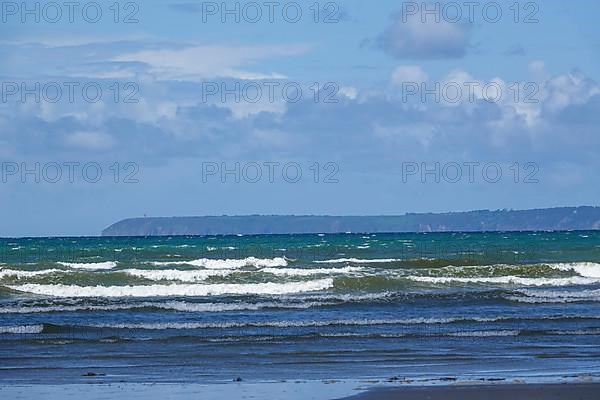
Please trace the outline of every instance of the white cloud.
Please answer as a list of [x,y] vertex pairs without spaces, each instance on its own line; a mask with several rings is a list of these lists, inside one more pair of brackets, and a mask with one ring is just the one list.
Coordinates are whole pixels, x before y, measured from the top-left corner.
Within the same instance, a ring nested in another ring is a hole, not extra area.
[[428,18],[424,23],[418,15],[405,16],[395,15],[392,23],[379,38],[379,43],[388,54],[399,59],[424,59],[457,58],[464,56],[469,45],[469,36],[470,26],[465,24],[448,22],[442,19],[438,22]]
[[421,69],[421,67],[414,65],[403,65],[397,67],[392,74],[392,84],[397,85],[401,85],[408,82],[420,83],[427,82],[429,78],[426,72]]
[[354,100],[356,99],[358,95],[358,91],[355,87],[349,86],[343,86],[345,87],[340,87],[338,93],[348,98],[349,99]]
[[578,105],[587,102],[591,97],[600,93],[600,88],[596,83],[591,81],[580,72],[576,71],[571,73],[558,75],[550,79],[546,84],[544,89],[544,93],[547,98],[545,103],[549,109],[555,111],[563,109],[571,105]]
[[545,68],[545,64],[543,61],[538,60],[531,62],[528,67],[529,71],[529,72],[534,80],[538,82],[543,81],[541,82],[545,81],[549,78],[549,74],[547,72]]
[[146,50],[124,54],[113,57],[110,61],[123,62],[140,62],[150,66],[150,72],[156,75],[158,79],[175,80],[201,80],[211,78],[226,78],[256,80],[263,79],[282,79],[286,77],[282,74],[273,72],[250,72],[246,70],[247,66],[256,62],[276,57],[284,57],[305,54],[309,49],[308,45],[265,45],[247,46],[203,45],[178,49],[168,49]]
[[148,39],[149,35],[137,34],[120,34],[118,35],[105,33],[101,35],[54,35],[50,34],[42,36],[32,35],[26,35],[21,33],[17,37],[0,40],[0,45],[22,46],[41,45],[48,48],[75,47],[94,45],[111,44],[125,41],[136,42]]

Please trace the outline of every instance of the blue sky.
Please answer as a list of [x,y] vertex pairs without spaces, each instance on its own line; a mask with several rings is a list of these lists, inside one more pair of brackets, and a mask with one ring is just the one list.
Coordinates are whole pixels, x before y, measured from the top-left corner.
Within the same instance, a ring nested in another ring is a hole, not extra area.
[[[303,12],[298,23],[287,22],[281,11],[287,2],[275,3],[272,23],[263,2],[256,2],[264,15],[255,24],[244,19],[241,9],[250,2],[240,2],[240,23],[230,14],[223,23],[220,9],[213,15],[202,12],[223,3],[150,0],[138,3],[120,2],[117,23],[111,1],[98,1],[103,14],[95,24],[84,20],[81,10],[88,2],[79,3],[69,23],[66,7],[56,24],[50,8],[39,12],[39,19],[3,4],[0,26],[0,70],[2,97],[0,104],[0,236],[98,234],[104,227],[124,217],[143,216],[250,214],[393,214],[507,208],[529,208],[571,205],[598,205],[600,85],[600,29],[596,21],[600,11],[599,2],[519,2],[517,23],[513,1],[497,2],[503,14],[494,24],[482,10],[491,2],[477,2],[472,21],[464,2],[431,2],[428,7],[458,5],[464,17],[457,22],[432,17],[408,7],[422,2],[377,1],[377,7],[364,1],[300,2],[286,5]],[[463,92],[454,102],[447,97],[420,96],[422,88],[465,86],[476,85],[472,99]],[[249,91],[236,102],[233,93],[221,101],[221,89],[261,87],[263,95],[251,102]],[[303,89],[297,103],[283,97],[283,85]],[[82,95],[81,86],[102,89],[102,96],[94,102]],[[502,96],[492,101],[479,88],[501,88]],[[303,173],[297,182],[282,172],[285,165]],[[32,93],[23,96],[23,87],[41,94],[44,86],[48,91],[37,100]],[[272,100],[266,95],[267,85],[277,85]],[[490,179],[490,169],[502,171],[501,179]],[[219,173],[239,166],[239,176]],[[71,102],[65,88],[76,83]],[[63,90],[61,96],[52,96],[56,84]],[[207,95],[208,88],[218,88],[216,95]],[[463,175],[454,180],[457,165]],[[252,179],[259,166],[261,179]],[[420,93],[407,95],[410,86]],[[217,174],[205,173],[217,165]],[[334,23],[323,23],[328,14]],[[103,176],[94,179],[99,167]],[[123,23],[127,16],[136,23]],[[35,2],[25,2],[34,11]]]

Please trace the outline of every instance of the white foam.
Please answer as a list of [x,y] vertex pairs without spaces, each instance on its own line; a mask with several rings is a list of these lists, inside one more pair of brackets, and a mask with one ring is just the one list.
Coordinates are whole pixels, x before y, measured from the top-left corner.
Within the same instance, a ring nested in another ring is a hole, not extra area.
[[600,301],[600,290],[590,290],[566,291],[536,290],[522,290],[518,292],[526,297],[518,296],[507,296],[509,300],[527,303],[565,303],[589,301]]
[[223,277],[231,274],[236,271],[230,270],[196,270],[192,271],[172,270],[152,270],[130,269],[121,271],[129,275],[156,281],[167,280],[171,281],[192,282],[199,282],[215,276]]
[[237,269],[248,266],[261,267],[284,267],[288,265],[287,261],[284,257],[279,257],[271,259],[261,259],[253,257],[249,257],[244,259],[227,259],[223,260],[217,259],[207,259],[205,258],[188,261],[156,262],[151,262],[150,264],[157,266],[188,265],[210,269]]
[[43,325],[24,325],[20,326],[0,326],[0,334],[37,334],[43,332]]
[[6,269],[2,269],[0,272],[0,279],[7,277],[28,278],[37,276],[53,274],[53,273],[66,272],[58,269],[51,269],[36,271],[26,271]]
[[264,302],[258,303],[192,303],[172,301],[170,302],[150,303],[155,307],[167,310],[172,310],[184,312],[215,312],[238,311],[254,311],[269,308],[298,309],[303,309],[325,305],[325,303],[312,302],[291,304],[291,303]]
[[496,330],[494,331],[471,331],[455,332],[444,334],[444,336],[463,337],[499,337],[514,336],[518,336],[520,332],[519,330]]
[[528,296],[546,297],[559,298],[587,298],[589,297],[594,298],[600,295],[600,289],[590,290],[565,291],[539,290],[531,290],[523,289],[518,292]]
[[573,336],[580,335],[599,335],[600,333],[600,329],[595,328],[597,329],[592,328],[592,329],[571,330],[559,331],[555,330],[547,332],[554,335],[575,335]]
[[[365,337],[365,334],[359,333],[354,333],[346,332],[344,333],[319,333],[319,336],[324,337],[338,338],[355,337],[361,338]],[[399,337],[395,335],[394,337]]]
[[0,314],[18,314],[41,313],[71,312],[94,311],[112,311],[131,310],[145,308],[154,308],[158,309],[192,313],[197,312],[217,312],[240,311],[254,311],[267,308],[294,309],[305,309],[327,305],[331,305],[333,303],[319,302],[283,303],[279,302],[241,303],[194,303],[179,301],[141,302],[122,304],[90,305],[92,304],[68,305],[30,306],[7,306],[0,308]]
[[0,314],[18,314],[41,313],[69,312],[88,311],[109,311],[126,310],[138,308],[144,308],[143,303],[139,303],[136,307],[132,304],[126,305],[118,305],[118,304],[102,306],[86,305],[62,306],[28,306],[4,307],[0,308]]
[[328,294],[308,295],[304,298],[316,301],[342,302],[346,303],[359,302],[368,302],[388,299],[396,295],[395,293],[387,291],[382,292],[363,294]]
[[572,271],[584,277],[600,278],[600,264],[596,263],[588,262],[580,262],[578,263],[567,263],[549,264],[550,267],[563,271]]
[[167,329],[179,330],[188,329],[221,329],[253,327],[289,328],[312,327],[343,326],[360,326],[383,325],[414,324],[441,324],[454,322],[454,319],[448,318],[417,318],[415,319],[382,320],[372,319],[323,320],[273,321],[239,322],[195,323],[197,322],[171,323],[136,323],[114,324],[101,324],[91,325],[94,327],[120,329],[162,330]]
[[117,262],[111,261],[106,262],[90,263],[80,263],[58,262],[59,266],[60,265],[75,269],[92,270],[109,270],[114,268],[117,266]]
[[403,261],[399,259],[369,259],[347,258],[340,258],[338,259],[325,260],[319,261],[315,261],[315,263],[355,263],[359,264],[380,263],[389,263]]
[[207,285],[193,284],[185,284],[134,286],[86,286],[64,285],[60,284],[54,285],[27,284],[21,285],[8,285],[11,289],[23,292],[59,297],[157,297],[180,296],[203,296],[257,294],[263,294],[272,295],[298,293],[323,290],[333,287],[333,278],[301,282],[277,283],[235,284],[211,284]]
[[325,275],[344,274],[348,274],[355,273],[363,271],[363,268],[351,267],[346,267],[342,268],[328,268],[310,269],[288,268],[265,268],[258,271],[277,275],[300,276]]
[[128,269],[121,271],[130,275],[156,281],[166,280],[186,282],[198,282],[203,281],[211,277],[224,277],[237,272],[261,272],[275,275],[296,276],[331,275],[356,273],[362,271],[362,268],[352,267],[338,268],[304,269],[296,268],[265,268],[255,271],[238,271],[234,269],[213,269],[188,271],[178,270],[154,270]]
[[173,323],[169,322],[161,323],[135,323],[113,324],[102,324],[92,325],[93,327],[123,329],[163,330],[168,329],[178,330],[183,329],[222,329],[252,327],[287,328],[319,327],[340,326],[361,326],[396,325],[432,325],[448,324],[456,322],[491,322],[511,319],[511,317],[483,318],[476,317],[466,318],[456,317],[458,318],[418,318],[396,319],[345,319],[323,320],[298,320],[268,321],[244,322],[216,322],[199,323],[193,322]]
[[[448,324],[458,322],[492,322],[516,319],[520,317],[501,316],[494,318],[473,317],[441,318],[420,318],[398,319],[345,319],[323,320],[303,320],[240,322],[181,322],[147,323],[101,324],[95,324],[89,326],[100,328],[153,330],[165,330],[218,329],[245,328],[249,327],[256,328],[292,328],[315,327],[344,326],[366,326],[389,325],[409,325]],[[441,335],[475,337],[500,336],[515,336],[519,334],[519,330],[493,330],[491,331],[464,331],[444,333]],[[566,318],[562,316],[540,318],[544,320],[549,320]],[[578,318],[574,316],[570,318]]]
[[558,278],[527,278],[514,276],[492,277],[473,277],[469,278],[451,277],[427,277],[409,276],[405,278],[417,282],[440,284],[461,283],[497,284],[508,284],[528,286],[558,286],[581,285],[587,285],[600,283],[600,279],[580,277]]

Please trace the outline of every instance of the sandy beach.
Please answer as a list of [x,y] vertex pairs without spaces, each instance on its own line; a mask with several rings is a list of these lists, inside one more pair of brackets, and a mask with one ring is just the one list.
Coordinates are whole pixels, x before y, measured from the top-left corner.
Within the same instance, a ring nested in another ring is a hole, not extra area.
[[410,387],[374,389],[345,399],[352,400],[395,400],[399,399],[406,400],[478,400],[482,399],[491,400],[502,400],[506,399],[517,400],[588,400],[598,399],[600,395],[600,384],[596,383],[568,384],[510,384],[488,385],[455,385],[439,387]]
[[19,400],[42,398],[49,400],[84,397],[88,400],[107,400],[117,398],[137,400],[181,400],[195,398],[206,400],[257,399],[282,400],[424,400],[505,400],[596,400],[600,392],[600,383],[524,384],[477,384],[470,382],[436,386],[388,386],[370,385],[356,381],[315,381],[303,382],[246,383],[229,383],[210,385],[188,384],[83,384],[51,385],[8,385],[0,386],[0,398]]

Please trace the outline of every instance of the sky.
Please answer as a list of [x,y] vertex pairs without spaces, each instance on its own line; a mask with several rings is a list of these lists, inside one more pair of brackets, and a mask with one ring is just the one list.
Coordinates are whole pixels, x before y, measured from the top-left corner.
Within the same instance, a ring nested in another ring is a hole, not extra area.
[[395,215],[410,212],[441,212],[480,209],[521,209],[599,204],[600,42],[600,3],[593,1],[405,2],[380,0],[374,5],[364,1],[180,2],[175,1],[99,2],[1,2],[0,25],[0,237],[97,235],[110,224],[127,217],[260,214]]

